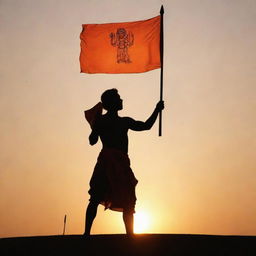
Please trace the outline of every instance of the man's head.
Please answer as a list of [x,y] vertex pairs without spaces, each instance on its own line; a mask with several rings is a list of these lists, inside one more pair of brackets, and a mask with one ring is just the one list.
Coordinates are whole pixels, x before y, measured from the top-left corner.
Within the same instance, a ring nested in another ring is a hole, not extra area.
[[109,110],[116,111],[121,110],[123,107],[122,103],[122,99],[121,99],[117,89],[108,89],[110,90],[106,90],[101,96],[101,100],[104,110],[105,108],[108,112]]

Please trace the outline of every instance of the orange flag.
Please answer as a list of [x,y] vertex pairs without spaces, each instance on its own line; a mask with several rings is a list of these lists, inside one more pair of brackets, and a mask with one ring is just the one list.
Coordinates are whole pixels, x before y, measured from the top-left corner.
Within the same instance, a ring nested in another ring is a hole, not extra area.
[[80,35],[81,43],[80,64],[81,68],[81,72],[88,73],[137,73],[149,71],[155,69],[160,68],[160,16],[158,16],[147,20],[131,22],[100,24],[86,24],[82,25],[83,29]]

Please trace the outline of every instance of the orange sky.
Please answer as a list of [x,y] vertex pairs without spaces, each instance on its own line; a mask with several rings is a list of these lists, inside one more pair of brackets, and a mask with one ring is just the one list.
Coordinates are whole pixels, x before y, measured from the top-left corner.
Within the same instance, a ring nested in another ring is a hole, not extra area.
[[[18,1],[1,0],[0,5],[0,36],[1,56],[0,60],[1,108],[0,197],[0,237],[62,234],[63,218],[67,214],[67,234],[79,234],[83,233],[85,208],[88,200],[89,180],[101,147],[100,143],[93,147],[88,144],[89,126],[84,119],[83,112],[98,102],[102,91],[117,87],[124,101],[124,110],[120,112],[120,116],[130,116],[138,120],[145,120],[151,113],[159,97],[159,70],[138,74],[97,75],[80,74],[79,57],[81,24],[134,21],[151,18],[159,14],[161,3],[165,8],[165,49],[164,96],[166,108],[163,114],[163,137],[158,137],[158,125],[146,132],[130,132],[129,153],[133,170],[139,182],[137,188],[137,212],[145,212],[151,217],[146,233],[192,233],[246,235],[256,235],[256,157],[255,122],[256,110],[255,67],[256,23],[256,2],[248,0],[174,0],[170,1],[144,0],[114,1],[106,0],[83,1],[28,0]],[[100,206],[92,233],[124,233],[121,214],[109,211],[104,212],[103,207]]]

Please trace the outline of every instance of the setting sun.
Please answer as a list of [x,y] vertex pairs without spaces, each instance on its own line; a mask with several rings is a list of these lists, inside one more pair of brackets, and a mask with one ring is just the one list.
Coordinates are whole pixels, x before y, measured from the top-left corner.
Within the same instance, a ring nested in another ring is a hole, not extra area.
[[136,212],[134,216],[134,232],[137,233],[144,233],[148,231],[151,223],[150,218],[150,216],[145,212]]

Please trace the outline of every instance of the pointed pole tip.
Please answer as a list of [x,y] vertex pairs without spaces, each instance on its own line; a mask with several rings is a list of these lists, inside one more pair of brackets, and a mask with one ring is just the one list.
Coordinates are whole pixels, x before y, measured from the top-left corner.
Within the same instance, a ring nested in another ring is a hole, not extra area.
[[164,14],[164,8],[162,4],[161,6],[160,13],[161,15]]

